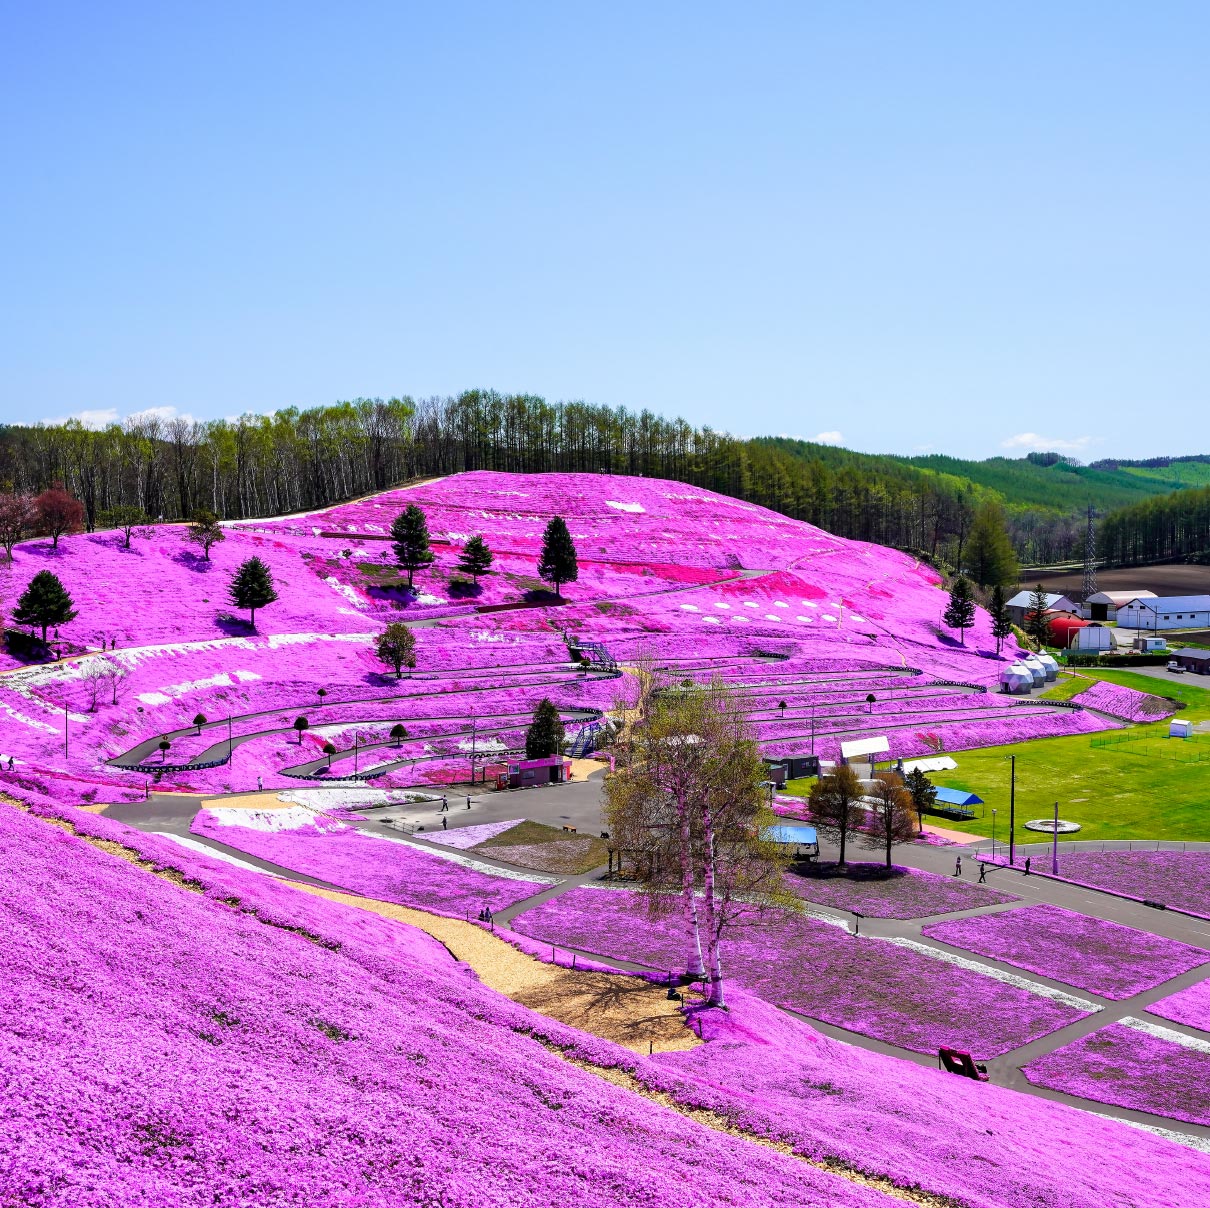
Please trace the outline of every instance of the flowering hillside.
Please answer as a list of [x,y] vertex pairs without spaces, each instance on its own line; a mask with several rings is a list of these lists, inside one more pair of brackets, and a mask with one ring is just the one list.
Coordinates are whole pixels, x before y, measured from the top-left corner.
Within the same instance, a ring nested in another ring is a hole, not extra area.
[[[994,692],[1000,666],[983,612],[962,643],[939,623],[946,599],[933,572],[902,553],[840,538],[756,506],[670,482],[596,475],[517,475],[477,472],[441,479],[303,517],[232,524],[207,561],[178,526],[159,526],[126,549],[112,532],[24,542],[0,569],[0,595],[10,603],[38,570],[52,569],[73,594],[79,616],[53,633],[72,661],[24,666],[8,653],[0,683],[0,750],[26,778],[66,772],[78,800],[116,800],[154,780],[181,789],[215,792],[370,774],[381,788],[451,782],[469,775],[470,758],[517,749],[534,705],[549,695],[573,733],[630,690],[598,665],[583,674],[568,643],[595,642],[621,664],[646,655],[673,678],[727,678],[750,696],[751,717],[769,755],[836,754],[843,739],[885,733],[897,757],[1093,730],[1115,723],[1062,702],[1019,702]],[[409,503],[425,511],[437,560],[408,589],[386,538],[390,521]],[[579,577],[556,598],[535,571],[543,527],[552,515],[565,516],[579,551]],[[253,553],[268,563],[281,599],[257,612],[255,630],[226,597],[233,569]],[[391,620],[416,621],[417,672],[399,681],[373,655],[373,637]],[[474,586],[455,570],[462,546],[482,533],[497,561]],[[397,723],[408,732],[399,742],[389,736]]]

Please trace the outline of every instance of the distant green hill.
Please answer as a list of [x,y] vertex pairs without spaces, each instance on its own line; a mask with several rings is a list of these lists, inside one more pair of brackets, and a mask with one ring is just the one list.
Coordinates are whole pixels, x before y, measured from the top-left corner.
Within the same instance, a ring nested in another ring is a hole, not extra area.
[[1052,454],[1032,455],[1017,459],[998,457],[977,461],[936,454],[913,457],[861,453],[811,442],[779,437],[758,440],[806,461],[822,462],[834,469],[850,468],[906,480],[918,473],[939,477],[948,484],[968,483],[979,493],[993,492],[1010,511],[1034,510],[1071,515],[1084,510],[1090,502],[1100,511],[1123,507],[1182,488],[1210,485],[1210,456],[1153,459],[1147,462],[1099,461],[1087,466]]

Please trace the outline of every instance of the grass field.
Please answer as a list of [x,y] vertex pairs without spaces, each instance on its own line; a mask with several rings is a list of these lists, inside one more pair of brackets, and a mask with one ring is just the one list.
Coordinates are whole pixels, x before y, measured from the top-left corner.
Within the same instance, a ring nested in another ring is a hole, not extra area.
[[[1051,817],[1057,799],[1061,818],[1082,825],[1075,839],[1210,841],[1210,761],[1198,765],[1160,757],[1179,739],[1167,739],[1167,721],[1128,728],[1141,742],[1126,744],[1133,749],[1093,748],[1090,736],[1039,739],[1012,745],[951,752],[958,768],[931,776],[935,784],[974,792],[985,800],[981,816],[967,823],[935,819],[946,828],[984,836],[992,833],[992,808],[996,808],[996,839],[1008,839],[1010,755],[1016,755],[1016,842],[1042,842],[1047,836],[1022,828],[1027,820]],[[1194,722],[1210,719],[1210,691],[1190,684],[1168,682],[1132,673],[1080,667],[1081,678],[1063,679],[1047,693],[1053,698],[1070,698],[1096,678],[1180,700],[1187,706],[1178,715]],[[806,795],[813,781],[791,781],[786,791]],[[1179,749],[1188,754],[1194,744]]]

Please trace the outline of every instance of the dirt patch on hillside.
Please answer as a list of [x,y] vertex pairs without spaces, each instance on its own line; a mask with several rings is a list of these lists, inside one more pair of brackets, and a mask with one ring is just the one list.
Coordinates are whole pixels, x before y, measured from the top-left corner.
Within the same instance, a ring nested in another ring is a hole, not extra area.
[[546,1016],[593,1035],[610,1040],[636,1052],[685,1050],[702,1043],[686,1025],[678,1002],[668,1000],[665,990],[635,976],[584,971],[537,961],[477,925],[371,899],[289,881],[298,890],[412,925],[439,940],[456,959],[469,964],[485,985]]

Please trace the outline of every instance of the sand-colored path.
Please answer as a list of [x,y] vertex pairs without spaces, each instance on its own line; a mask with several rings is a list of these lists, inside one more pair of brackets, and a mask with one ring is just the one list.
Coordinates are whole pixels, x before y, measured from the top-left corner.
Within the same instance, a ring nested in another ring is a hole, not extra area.
[[578,1029],[641,1053],[681,1050],[695,1047],[701,1042],[686,1025],[678,1001],[669,1001],[664,990],[631,975],[591,972],[545,963],[522,953],[507,942],[476,925],[372,899],[292,882],[293,888],[415,926],[443,944],[456,959],[469,965],[485,985],[540,1013]]

